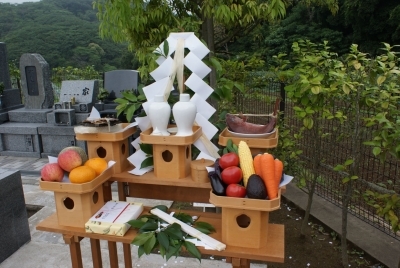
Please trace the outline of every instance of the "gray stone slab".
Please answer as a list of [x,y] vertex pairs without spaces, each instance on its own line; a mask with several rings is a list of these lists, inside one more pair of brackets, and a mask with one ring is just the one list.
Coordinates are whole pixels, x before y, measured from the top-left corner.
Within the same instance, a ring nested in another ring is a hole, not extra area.
[[0,174],[0,229],[4,231],[0,233],[0,264],[31,239],[29,226],[25,203],[24,195],[21,178],[21,175],[19,171],[13,172],[8,171]]
[[113,110],[119,105],[115,103],[105,103],[104,106],[104,110],[109,110],[109,109]]
[[104,77],[104,87],[110,94],[109,99],[122,98],[122,92],[126,90],[137,90],[139,82],[139,72],[134,70],[112,70],[114,71],[105,72]]
[[75,111],[75,109],[59,109],[54,111],[55,120],[55,125],[60,126],[72,126],[76,124]]
[[60,94],[60,103],[66,102],[70,102],[71,98],[75,98],[75,103],[94,103],[98,94],[99,90],[99,84],[98,80],[69,80],[65,81],[62,81],[61,89]]
[[75,116],[76,120],[76,124],[80,124],[81,123],[89,117],[90,113],[76,113]]
[[2,108],[5,109],[14,107],[14,109],[18,108],[15,106],[22,107],[23,107],[21,97],[21,93],[19,89],[6,89],[3,93],[3,99]]
[[74,126],[52,126],[48,124],[46,126],[42,126],[38,128],[38,132],[40,136],[41,140],[42,148],[41,157],[44,158],[48,156],[57,156],[62,149],[69,146],[76,146],[80,147],[86,151],[86,143],[83,141],[77,141],[75,137]]
[[5,123],[0,125],[0,134],[31,134],[35,135],[38,134],[38,128],[48,126],[44,123],[29,123],[11,122],[7,122]]
[[42,148],[38,133],[38,127],[47,124],[23,123],[7,122],[0,125],[0,143],[1,155],[6,156],[40,157],[41,148]]
[[1,151],[0,154],[2,156],[22,157],[32,157],[39,158],[41,157],[41,153],[38,151],[31,152],[13,151]]
[[20,61],[21,86],[24,97],[26,109],[48,109],[53,107],[54,101],[54,95],[51,80],[51,74],[49,65],[43,57],[39,54],[32,54],[26,53],[21,56]]
[[78,103],[74,105],[72,105],[73,110],[74,108],[75,110],[75,112],[78,113],[90,113],[94,104],[92,103]]
[[46,119],[48,124],[54,125],[55,124],[55,120],[54,111],[52,112],[50,112],[46,114]]
[[5,122],[9,121],[9,119],[8,112],[1,112],[0,115],[0,124],[4,123]]
[[106,109],[108,110],[99,111],[99,112],[102,118],[103,117],[117,118],[117,111],[114,109]]
[[29,109],[25,108],[17,109],[10,111],[9,112],[9,119],[11,122],[32,123],[47,123],[47,113],[49,113],[53,111],[52,109]]
[[8,63],[7,57],[6,44],[2,42],[0,42],[0,83],[2,82],[4,85],[6,90],[11,88],[11,79],[10,79]]
[[75,136],[74,127],[75,126],[52,126],[48,124],[46,125],[43,124],[43,125],[38,126],[38,134],[43,135],[48,135],[59,136],[66,135],[71,136]]

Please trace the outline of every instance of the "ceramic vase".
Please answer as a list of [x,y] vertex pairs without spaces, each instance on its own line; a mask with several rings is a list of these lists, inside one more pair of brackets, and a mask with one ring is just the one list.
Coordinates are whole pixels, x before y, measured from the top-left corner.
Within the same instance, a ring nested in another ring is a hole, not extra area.
[[153,102],[149,105],[149,115],[152,127],[153,127],[153,132],[150,134],[152,135],[169,136],[170,134],[167,130],[170,117],[171,111],[170,105],[166,102],[165,103],[163,95],[156,95]]
[[197,111],[196,105],[190,101],[190,94],[180,94],[180,98],[178,102],[174,105],[172,110],[175,122],[177,126],[177,131],[176,136],[189,136],[193,134],[193,126],[195,119]]

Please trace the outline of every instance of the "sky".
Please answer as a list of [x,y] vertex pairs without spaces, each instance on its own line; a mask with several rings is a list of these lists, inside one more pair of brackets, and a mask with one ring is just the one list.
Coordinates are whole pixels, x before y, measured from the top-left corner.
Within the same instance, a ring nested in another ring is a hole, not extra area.
[[25,2],[38,2],[41,0],[0,0],[0,3],[17,3],[17,4]]

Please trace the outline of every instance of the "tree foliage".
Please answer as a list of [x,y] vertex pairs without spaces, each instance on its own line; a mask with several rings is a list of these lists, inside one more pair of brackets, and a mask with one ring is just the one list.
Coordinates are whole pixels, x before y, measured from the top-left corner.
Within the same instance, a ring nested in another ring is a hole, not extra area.
[[124,67],[131,68],[130,66],[122,66],[122,55],[128,54],[127,49],[125,44],[117,45],[108,40],[102,40],[99,35],[98,30],[99,23],[96,16],[96,11],[92,9],[92,4],[91,0],[41,0],[43,1],[32,3],[26,3],[15,5],[0,3],[0,42],[6,42],[9,60],[18,60],[23,53],[38,53],[42,55],[52,68],[63,66],[85,67],[93,65],[99,71]]

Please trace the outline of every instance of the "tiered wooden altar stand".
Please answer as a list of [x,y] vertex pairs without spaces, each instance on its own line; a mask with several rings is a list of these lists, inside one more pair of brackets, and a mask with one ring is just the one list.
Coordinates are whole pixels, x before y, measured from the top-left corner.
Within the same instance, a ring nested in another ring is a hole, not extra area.
[[[104,197],[105,201],[111,200],[111,182],[117,182],[119,199],[124,201],[128,197],[133,197],[190,202],[214,203],[222,208],[222,214],[193,211],[185,211],[189,214],[199,216],[199,220],[212,224],[217,229],[211,236],[227,245],[226,249],[222,251],[209,250],[199,247],[201,254],[221,256],[226,257],[228,263],[231,263],[233,268],[249,268],[251,260],[274,262],[284,262],[284,225],[268,223],[268,212],[279,208],[281,198],[274,200],[255,200],[236,198],[233,206],[222,197],[213,196],[210,183],[200,183],[192,179],[186,165],[191,162],[186,160],[191,157],[190,146],[199,136],[201,129],[195,128],[193,137],[179,140],[180,144],[176,145],[177,137],[160,137],[163,141],[153,140],[154,136],[150,136],[149,133],[141,133],[141,142],[151,141],[153,145],[153,157],[164,156],[155,160],[155,171],[147,173],[141,176],[135,176],[129,173],[129,169],[113,174],[103,186]],[[37,230],[59,233],[63,234],[64,240],[70,247],[71,259],[73,268],[82,267],[82,259],[79,242],[84,238],[90,238],[93,263],[93,267],[102,267],[100,248],[100,240],[108,240],[110,263],[112,267],[118,267],[117,249],[116,243],[121,242],[123,247],[125,267],[132,267],[131,251],[130,244],[137,234],[136,229],[131,229],[122,237],[113,236],[90,233],[86,233],[83,227],[61,225],[56,213],[37,225]],[[240,243],[240,239],[248,235],[251,239],[244,243]],[[171,161],[175,172],[169,172]],[[149,213],[147,208],[144,213]],[[256,206],[262,206],[259,210]],[[184,162],[185,167],[181,167]]]

